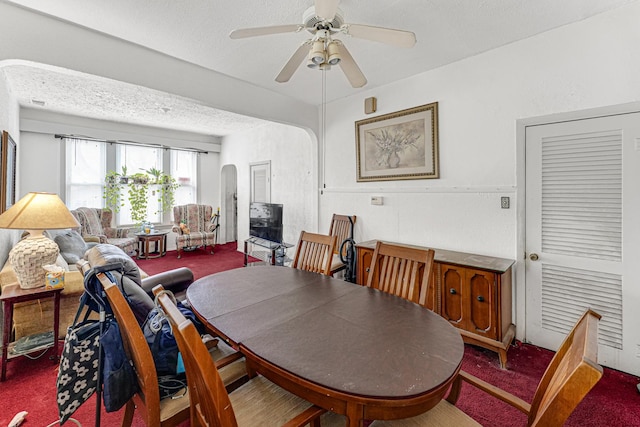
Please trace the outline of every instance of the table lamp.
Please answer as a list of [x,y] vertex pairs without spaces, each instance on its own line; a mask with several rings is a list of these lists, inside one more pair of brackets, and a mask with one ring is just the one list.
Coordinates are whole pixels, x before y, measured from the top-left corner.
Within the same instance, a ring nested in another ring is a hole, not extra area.
[[59,251],[58,245],[43,234],[43,230],[73,228],[81,226],[56,193],[31,192],[26,195],[6,211],[0,215],[0,228],[13,229],[20,229],[28,231],[29,235],[16,244],[10,252],[9,257],[10,262],[16,274],[20,287],[24,289],[36,288],[45,285],[46,271],[41,267],[48,264],[55,264]]

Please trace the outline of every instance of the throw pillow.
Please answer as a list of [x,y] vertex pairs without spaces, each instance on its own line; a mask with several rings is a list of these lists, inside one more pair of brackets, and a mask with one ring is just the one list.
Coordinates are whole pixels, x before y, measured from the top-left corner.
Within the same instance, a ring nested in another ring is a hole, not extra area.
[[54,240],[59,247],[62,256],[68,264],[75,264],[79,259],[83,258],[84,254],[87,249],[86,243],[79,233],[74,230],[65,230],[56,233]]

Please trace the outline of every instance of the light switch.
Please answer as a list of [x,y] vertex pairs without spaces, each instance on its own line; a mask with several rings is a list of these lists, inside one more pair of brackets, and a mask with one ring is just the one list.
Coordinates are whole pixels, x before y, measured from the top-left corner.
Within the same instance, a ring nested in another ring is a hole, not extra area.
[[374,205],[383,205],[383,197],[381,196],[371,196],[371,204]]

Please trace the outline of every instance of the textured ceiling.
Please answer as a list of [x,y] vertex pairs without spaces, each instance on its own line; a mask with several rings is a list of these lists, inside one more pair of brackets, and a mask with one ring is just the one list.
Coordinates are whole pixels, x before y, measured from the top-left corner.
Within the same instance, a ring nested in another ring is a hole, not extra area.
[[[232,76],[255,85],[316,105],[322,102],[322,72],[301,66],[288,83],[275,83],[274,78],[299,45],[310,37],[306,32],[282,34],[236,40],[227,37],[232,29],[272,25],[302,23],[302,13],[313,4],[313,0],[283,0],[267,2],[240,0],[222,2],[210,0],[55,0],[16,0],[9,1],[164,53],[172,56]],[[367,78],[369,83],[361,89],[352,89],[338,66],[327,72],[327,97],[329,101],[392,82],[508,44],[637,0],[341,0],[340,5],[346,22],[409,30],[416,34],[417,44],[411,49],[396,48],[375,42],[340,36]],[[23,103],[49,95],[49,108],[71,113],[85,111],[112,120],[137,121],[141,124],[167,126],[175,119],[174,128],[207,134],[225,135],[254,122],[172,96],[103,79],[93,81],[77,74],[16,67],[7,71],[11,84],[16,86],[16,94]],[[84,98],[96,111],[83,107],[76,100]],[[82,91],[89,83],[100,90]],[[52,84],[38,84],[46,80]]]
[[95,119],[171,129],[205,135],[222,136],[249,129],[264,124],[262,120],[212,108],[189,99],[139,86],[50,66],[17,64],[2,67],[9,85],[23,107],[36,108]]

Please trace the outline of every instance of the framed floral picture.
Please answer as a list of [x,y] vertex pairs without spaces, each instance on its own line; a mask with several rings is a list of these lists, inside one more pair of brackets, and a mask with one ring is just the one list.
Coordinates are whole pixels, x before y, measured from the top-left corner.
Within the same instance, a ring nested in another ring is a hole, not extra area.
[[391,180],[422,179],[439,178],[438,143],[438,102],[429,104],[355,122],[356,130],[357,182]]
[[1,163],[0,164],[0,213],[4,212],[12,206],[15,202],[16,166],[16,159],[17,149],[16,144],[7,131],[3,131],[2,136],[0,154]]

